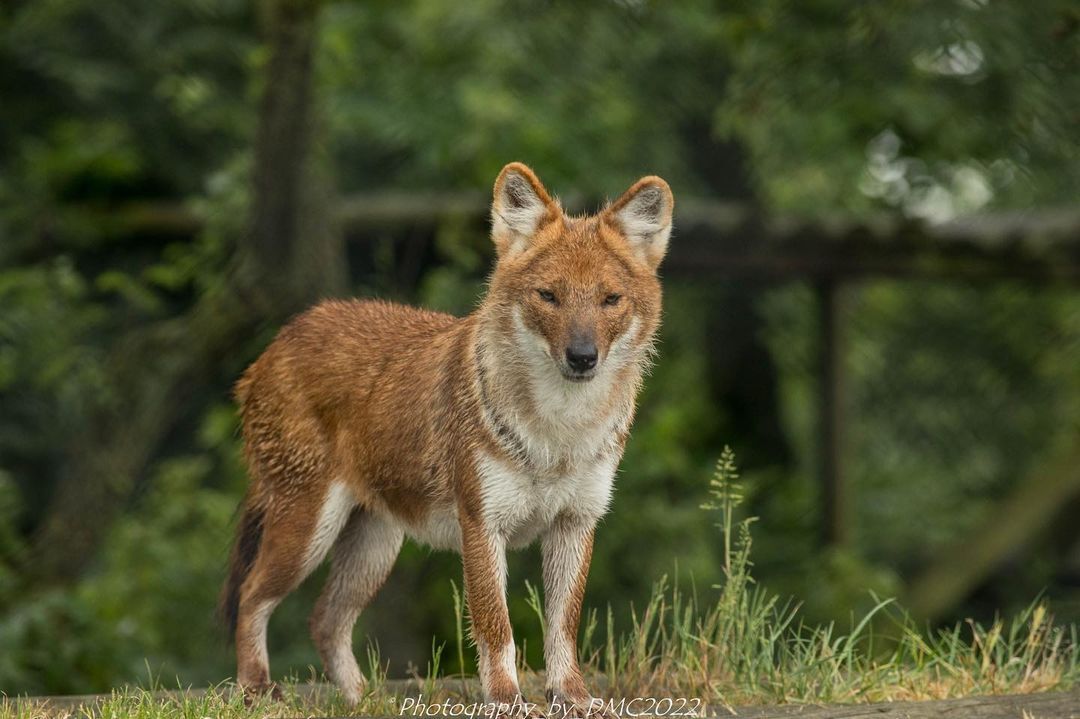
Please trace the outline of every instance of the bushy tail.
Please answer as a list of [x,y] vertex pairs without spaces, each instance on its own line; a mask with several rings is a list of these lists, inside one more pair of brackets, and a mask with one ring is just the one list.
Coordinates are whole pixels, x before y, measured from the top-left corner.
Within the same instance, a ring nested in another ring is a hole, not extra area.
[[238,618],[238,608],[241,588],[253,565],[257,556],[262,538],[264,513],[263,509],[252,507],[246,500],[241,510],[235,543],[230,555],[227,577],[220,596],[218,611],[220,620],[227,631],[230,641],[235,635]]

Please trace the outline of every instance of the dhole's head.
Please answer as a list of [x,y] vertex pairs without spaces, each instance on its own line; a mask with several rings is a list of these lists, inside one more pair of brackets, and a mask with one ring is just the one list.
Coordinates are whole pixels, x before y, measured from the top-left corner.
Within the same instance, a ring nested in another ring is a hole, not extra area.
[[531,359],[545,355],[567,382],[585,382],[605,371],[641,359],[650,345],[660,318],[661,294],[657,270],[667,246],[672,224],[673,196],[667,183],[658,177],[644,177],[596,216],[568,217],[530,169],[521,163],[511,163],[502,170],[495,183],[492,210],[492,234],[498,257],[487,300],[510,326],[507,333]]

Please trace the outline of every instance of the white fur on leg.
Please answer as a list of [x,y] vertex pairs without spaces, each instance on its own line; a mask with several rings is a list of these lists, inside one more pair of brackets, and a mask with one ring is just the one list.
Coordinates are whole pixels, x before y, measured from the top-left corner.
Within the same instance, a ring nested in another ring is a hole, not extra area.
[[[245,646],[239,648],[241,655],[246,657],[246,661],[241,664],[240,673],[237,678],[238,683],[244,686],[261,684],[269,680],[269,663],[267,641],[267,630],[269,619],[281,599],[269,599],[261,602],[246,617],[246,627],[242,627],[242,634],[237,641]],[[253,671],[259,672],[259,676],[244,676]]]
[[376,594],[390,572],[399,552],[403,539],[402,529],[390,519],[364,512],[355,514],[342,531],[333,549],[331,572],[315,613],[312,631],[322,657],[327,675],[350,704],[357,704],[361,699],[365,679],[356,661],[352,646],[352,630],[358,616]]
[[564,688],[566,681],[576,675],[576,638],[566,628],[567,613],[579,580],[588,545],[592,525],[584,520],[562,518],[555,522],[543,540],[543,572],[546,604],[545,663],[547,688],[560,693]]
[[356,503],[355,498],[351,491],[343,482],[333,481],[326,492],[315,528],[309,541],[304,563],[304,576],[311,572],[325,557],[330,548],[336,540]]
[[509,676],[515,687],[519,686],[516,664],[516,647],[512,640],[501,647],[488,649],[482,643],[478,643],[478,651],[481,669],[481,682],[484,689],[485,695],[489,695],[489,687],[491,679],[496,676]]
[[[516,689],[519,685],[516,664],[516,648],[511,635],[510,641],[500,647],[488,646],[481,638],[477,637],[477,646],[481,681],[485,696],[490,697],[490,687],[492,679],[497,676],[508,676]],[[492,555],[494,559],[498,590],[505,602],[507,576],[506,543],[500,533],[490,537]]]

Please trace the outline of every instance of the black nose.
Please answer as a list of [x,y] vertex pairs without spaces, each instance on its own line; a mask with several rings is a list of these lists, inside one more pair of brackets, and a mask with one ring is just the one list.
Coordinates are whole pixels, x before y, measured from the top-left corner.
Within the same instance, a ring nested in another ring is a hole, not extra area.
[[598,356],[597,349],[594,343],[590,342],[573,342],[566,350],[566,356],[567,362],[571,369],[577,372],[584,372],[596,366]]

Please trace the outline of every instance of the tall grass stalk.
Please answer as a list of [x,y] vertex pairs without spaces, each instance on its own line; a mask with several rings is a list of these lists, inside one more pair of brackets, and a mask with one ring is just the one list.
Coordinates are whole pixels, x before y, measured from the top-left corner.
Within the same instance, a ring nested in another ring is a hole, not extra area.
[[466,665],[465,660],[465,646],[466,642],[464,628],[464,604],[462,594],[457,585],[458,584],[451,579],[451,586],[455,619],[455,635],[459,672],[463,679]]

